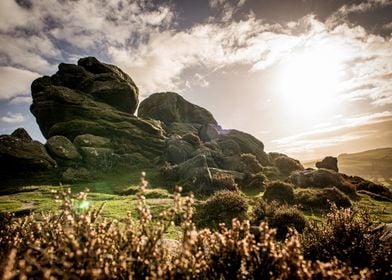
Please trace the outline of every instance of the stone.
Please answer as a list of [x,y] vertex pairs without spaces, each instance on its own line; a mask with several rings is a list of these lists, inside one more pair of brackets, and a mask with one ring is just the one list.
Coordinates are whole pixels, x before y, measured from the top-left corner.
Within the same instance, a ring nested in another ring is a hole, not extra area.
[[140,103],[138,111],[138,116],[144,118],[149,118],[159,120],[163,122],[167,125],[174,122],[180,123],[211,124],[217,124],[217,123],[212,114],[207,110],[203,108],[186,101],[183,97],[176,93],[170,92],[163,92],[159,93],[154,93]]
[[198,127],[200,127],[200,125],[196,124],[182,123],[175,122],[168,124],[166,127],[166,132],[170,135],[175,135],[182,136],[188,133],[198,134]]
[[203,142],[208,142],[215,139],[219,136],[219,130],[220,128],[215,125],[211,124],[204,124],[198,129],[198,133],[200,138]]
[[73,144],[69,139],[63,136],[54,136],[50,138],[49,138],[45,146],[50,154],[54,156],[55,157],[68,160],[73,160],[78,159],[81,157],[75,146]]
[[301,187],[307,187],[320,188],[335,187],[339,189],[339,190],[346,194],[351,198],[357,198],[355,185],[348,181],[339,173],[335,171],[328,169],[321,169],[313,170],[309,169],[311,170],[297,171],[293,172],[288,179],[294,184]]
[[48,170],[57,167],[57,163],[47,152],[44,145],[37,141],[26,140],[10,135],[0,135],[0,164],[1,174],[5,176],[23,176],[25,171],[37,171]]
[[147,158],[161,155],[165,144],[166,136],[160,122],[153,120],[145,120],[132,115],[138,103],[137,97],[138,91],[131,78],[115,66],[102,63],[93,58],[88,58],[79,60],[79,65],[65,64],[60,64],[58,73],[50,77],[44,76],[34,81],[31,86],[32,90],[33,103],[30,108],[43,134],[47,138],[58,135],[64,136],[73,141],[79,135],[89,134],[110,139],[108,146],[118,154],[140,153]]
[[96,168],[107,171],[110,170],[116,166],[116,156],[112,149],[106,148],[83,147],[81,147],[80,150],[82,156],[84,161],[88,167],[92,168]]
[[225,151],[228,142],[226,141],[231,140],[231,143],[235,142],[237,144],[235,149],[239,148],[240,151],[234,150],[234,144],[230,149],[232,154],[251,154],[255,155],[257,159],[262,166],[269,166],[270,164],[268,156],[264,151],[264,144],[253,136],[247,133],[232,129],[233,130],[221,130],[218,138],[214,140],[221,146],[224,154],[226,154]]
[[198,155],[176,166],[175,167],[175,171],[180,179],[185,183],[191,187],[207,187],[211,184],[212,180],[211,174],[207,164],[206,156],[202,155]]
[[18,128],[13,132],[12,132],[11,136],[16,137],[26,142],[32,141],[33,140],[26,130],[23,128]]
[[191,157],[195,150],[195,147],[191,144],[181,139],[173,138],[169,140],[168,141],[165,150],[164,157],[165,161],[166,161],[172,164],[177,164],[185,161],[191,158]]
[[320,169],[321,168],[329,169],[338,172],[338,160],[336,157],[326,156],[322,161],[316,162],[315,166]]
[[92,179],[92,175],[88,169],[82,167],[80,168],[73,168],[69,167],[71,168],[67,168],[65,172],[62,173],[62,177],[61,178],[63,183],[75,183],[89,181]]
[[110,145],[111,140],[105,137],[98,136],[90,134],[82,134],[84,135],[79,135],[75,137],[73,142],[75,146],[80,147],[105,147]]

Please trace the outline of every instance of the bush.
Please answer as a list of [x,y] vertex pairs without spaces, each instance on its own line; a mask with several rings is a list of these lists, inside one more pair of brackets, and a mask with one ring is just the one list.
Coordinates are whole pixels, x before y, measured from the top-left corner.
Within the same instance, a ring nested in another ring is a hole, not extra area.
[[305,257],[311,260],[331,261],[335,258],[350,265],[348,266],[359,268],[370,267],[374,268],[375,279],[386,278],[392,274],[392,252],[390,244],[386,244],[380,241],[380,235],[371,231],[373,225],[371,216],[365,210],[341,209],[339,210],[336,206],[332,206],[331,211],[327,216],[326,222],[321,224],[312,223],[312,225],[306,229],[303,235],[303,247]]
[[266,166],[268,167],[263,167],[262,173],[270,180],[276,180],[280,178],[280,174],[279,170],[275,167],[271,166]]
[[212,177],[212,191],[221,190],[227,190],[234,191],[238,191],[238,185],[236,184],[234,179],[233,176],[227,174],[221,173],[214,173]]
[[[197,231],[192,221],[193,209],[193,197],[181,198],[177,192],[174,196],[174,205],[162,213],[154,220],[142,194],[147,182],[142,180],[137,202],[137,221],[130,218],[121,224],[114,220],[104,219],[100,216],[101,206],[98,210],[87,207],[86,192],[73,197],[69,189],[59,193],[62,204],[60,211],[53,213],[44,213],[40,216],[34,215],[11,220],[9,216],[0,216],[0,279],[7,279],[194,279],[358,279],[380,279],[383,274],[387,279],[390,268],[390,259],[372,259],[368,268],[354,272],[352,267],[335,259],[327,263],[304,259],[302,243],[299,235],[295,234],[280,242],[275,241],[275,232],[269,229],[265,222],[258,227],[258,239],[252,234],[249,222],[233,221],[231,230],[223,226],[220,231],[203,230]],[[183,232],[181,240],[170,248],[164,234],[178,217]],[[383,254],[387,257],[387,251],[380,251],[376,256]],[[320,254],[325,246],[322,242]],[[335,243],[335,249],[341,244]]]
[[287,176],[291,174],[293,171],[304,170],[304,168],[299,161],[286,156],[279,156],[274,160],[274,164],[282,174]]
[[267,214],[268,209],[268,206],[266,202],[261,198],[260,198],[256,200],[252,210],[251,219],[252,224],[257,226],[267,218],[268,212]]
[[201,141],[198,135],[195,134],[190,132],[190,133],[185,134],[181,137],[182,139],[190,144],[195,147],[199,147],[201,145]]
[[270,227],[277,229],[277,239],[284,239],[286,236],[290,228],[294,228],[301,234],[305,228],[306,224],[306,219],[303,213],[295,207],[290,207],[283,205],[278,208],[273,212],[273,216],[269,218],[269,223]]
[[244,195],[237,191],[222,190],[216,192],[207,199],[204,206],[201,211],[200,220],[200,225],[204,225],[213,227],[217,228],[220,223],[224,223],[228,226],[231,226],[232,219],[236,218],[240,220],[243,220],[247,218],[248,202]]
[[337,207],[341,207],[345,208],[353,206],[348,196],[339,190],[335,187],[332,188],[316,189],[309,190],[311,189],[304,190],[298,191],[300,192],[295,193],[295,203],[300,205],[301,208],[305,210],[310,210],[315,209],[326,210],[330,209],[332,203],[334,203]]
[[255,155],[247,153],[240,155],[242,163],[243,163],[247,172],[254,173],[260,172],[263,168],[260,163],[257,159]]
[[258,173],[254,175],[248,174],[245,176],[248,178],[244,178],[244,188],[261,191],[264,191],[265,189],[265,182],[267,181],[267,177],[261,172]]
[[292,203],[294,199],[294,194],[293,185],[288,183],[286,183],[279,181],[275,181],[268,184],[265,191],[263,195],[263,198],[267,201],[274,201],[274,200],[281,203]]

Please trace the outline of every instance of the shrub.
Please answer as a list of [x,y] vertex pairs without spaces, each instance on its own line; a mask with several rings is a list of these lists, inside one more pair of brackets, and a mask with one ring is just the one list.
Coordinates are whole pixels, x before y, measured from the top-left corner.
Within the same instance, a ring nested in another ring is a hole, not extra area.
[[235,181],[232,175],[221,173],[216,173],[212,175],[212,189],[213,191],[218,190],[223,190],[238,191],[238,186],[235,182]]
[[262,173],[270,180],[275,180],[279,179],[280,175],[280,174],[279,170],[275,167],[271,166],[266,166],[268,167],[263,167]]
[[276,209],[273,213],[272,217],[269,218],[269,223],[270,227],[277,229],[277,239],[284,239],[286,236],[290,228],[294,228],[301,234],[305,228],[306,224],[306,219],[303,213],[295,207],[290,207],[283,205]]
[[279,181],[275,181],[270,183],[266,186],[266,189],[263,195],[263,198],[268,201],[272,201],[274,200],[281,203],[292,203],[294,199],[294,194],[293,185],[288,183],[286,183]]
[[252,224],[256,225],[256,226],[260,225],[260,223],[266,219],[267,215],[267,208],[268,206],[266,202],[261,198],[260,198],[255,201],[255,204],[252,210],[251,218]]
[[254,175],[246,175],[249,177],[244,180],[244,186],[245,188],[254,190],[263,191],[265,190],[265,182],[267,181],[267,177],[261,172],[258,173]]
[[255,155],[249,153],[245,153],[240,155],[242,163],[243,163],[247,172],[254,173],[260,172],[263,168],[260,163],[257,159]]
[[362,268],[367,267],[374,267],[375,279],[379,279],[380,276],[385,277],[391,276],[392,260],[392,252],[390,244],[386,244],[380,241],[380,235],[371,231],[373,223],[369,212],[359,209],[339,209],[333,205],[325,223],[319,224],[314,223],[306,229],[303,235],[303,247],[305,257],[311,260],[329,261],[336,258],[352,267]]
[[220,223],[224,223],[230,227],[232,219],[236,218],[240,220],[243,220],[247,218],[248,202],[244,195],[237,191],[222,190],[216,192],[207,199],[203,208],[201,212],[201,225],[205,225],[210,226],[217,228]]
[[331,203],[334,203],[336,206],[345,208],[353,206],[348,196],[339,190],[335,187],[331,188],[317,189],[310,189],[298,191],[295,195],[295,203],[300,205],[301,209],[308,210],[315,209],[326,210],[330,209]]
[[286,156],[279,156],[274,160],[274,164],[283,175],[290,175],[292,171],[304,170],[304,168],[299,161]]
[[[88,205],[86,192],[73,197],[69,190],[59,193],[62,204],[60,211],[53,213],[44,213],[39,217],[33,215],[11,220],[9,216],[0,216],[0,279],[56,279],[60,278],[75,279],[264,279],[368,279],[372,276],[377,280],[384,271],[387,278],[391,262],[376,258],[369,268],[354,272],[349,265],[334,259],[327,263],[304,259],[302,244],[299,235],[295,234],[280,242],[275,241],[275,231],[269,229],[265,222],[258,227],[259,234],[257,240],[251,232],[250,222],[234,220],[231,229],[223,227],[218,231],[205,230],[197,231],[192,221],[193,211],[193,197],[180,198],[178,191],[174,196],[174,205],[163,212],[154,220],[145,201],[143,194],[146,183],[143,178],[140,187],[140,192],[137,196],[137,221],[130,218],[121,224],[114,220],[104,219],[99,215],[102,206],[97,210],[84,206]],[[170,248],[164,234],[175,218],[179,218],[183,234],[181,239],[174,248]]]
[[182,140],[186,141],[187,142],[193,146],[195,147],[199,147],[201,145],[201,141],[198,135],[195,134],[190,132],[191,133],[187,133],[182,136]]

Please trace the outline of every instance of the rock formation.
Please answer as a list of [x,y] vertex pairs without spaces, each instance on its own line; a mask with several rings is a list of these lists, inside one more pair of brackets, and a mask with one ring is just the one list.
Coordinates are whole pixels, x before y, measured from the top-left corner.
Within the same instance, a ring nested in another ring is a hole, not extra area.
[[103,63],[92,57],[79,59],[78,65],[61,63],[56,74],[35,79],[31,86],[33,101],[31,109],[44,136],[48,139],[45,145],[33,140],[24,129],[17,129],[10,135],[0,135],[0,166],[2,171],[1,178],[23,177],[29,180],[35,171],[52,172],[58,181],[73,183],[82,180],[89,181],[102,174],[136,166],[165,166],[161,169],[185,186],[189,186],[194,190],[204,190],[212,184],[213,178],[232,176],[238,183],[263,186],[265,180],[287,180],[298,186],[324,189],[335,187],[353,198],[357,190],[377,193],[383,199],[391,199],[392,193],[381,186],[372,184],[360,178],[348,176],[338,173],[336,158],[328,157],[317,163],[318,170],[305,170],[299,161],[280,153],[266,153],[262,142],[248,133],[232,129],[223,129],[208,110],[191,103],[176,93],[166,92],[152,94],[141,103],[138,110],[138,116],[133,115],[138,105],[138,88],[129,76],[115,66]]
[[94,137],[103,137],[111,140],[107,148],[111,148],[113,153],[121,155],[126,154],[139,153],[148,158],[153,158],[160,155],[165,141],[164,132],[159,121],[141,119],[133,115],[138,103],[138,89],[130,77],[118,68],[112,65],[105,64],[92,57],[88,57],[79,60],[77,65],[60,63],[58,72],[50,77],[44,76],[34,81],[31,86],[33,101],[31,111],[36,118],[43,134],[47,138],[61,135],[73,141],[82,135],[90,134]]
[[43,171],[52,169],[57,167],[57,163],[47,152],[44,145],[37,141],[33,141],[26,131],[20,128],[13,132],[12,135],[0,135],[0,167],[1,171],[0,180],[11,177],[25,174],[26,176],[30,176],[30,172]]
[[322,161],[316,162],[315,166],[318,168],[323,168],[333,170],[337,172],[338,172],[338,160],[336,157],[326,156]]

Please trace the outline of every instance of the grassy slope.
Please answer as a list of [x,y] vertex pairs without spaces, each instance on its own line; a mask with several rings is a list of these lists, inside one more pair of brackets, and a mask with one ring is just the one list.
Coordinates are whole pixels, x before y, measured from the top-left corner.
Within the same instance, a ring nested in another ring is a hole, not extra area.
[[[73,193],[77,193],[89,189],[88,201],[94,208],[99,208],[102,203],[105,202],[102,215],[109,218],[114,218],[121,221],[127,217],[129,212],[133,218],[136,214],[137,199],[136,196],[140,179],[141,170],[135,170],[129,173],[112,176],[104,180],[100,180],[96,182],[62,186],[34,186],[24,187],[17,193],[0,195],[0,212],[14,212],[22,214],[28,213],[31,210],[36,212],[45,211],[58,209],[59,205],[54,199],[54,191],[64,188],[70,187]],[[146,178],[149,182],[149,186],[146,191],[145,195],[147,202],[151,208],[152,216],[157,215],[163,210],[172,205],[172,201],[173,187],[166,187],[171,184],[165,180],[156,169],[152,169],[146,170]],[[386,222],[392,222],[392,203],[375,201],[365,195],[361,195],[362,199],[355,204],[370,208],[372,213],[376,215],[378,220]],[[305,213],[307,217],[319,221],[322,217],[322,213],[314,213],[309,211]],[[247,191],[245,195],[254,199],[262,194],[258,192]],[[168,234],[173,237],[178,236],[179,232],[175,227]],[[119,194],[126,190],[128,195]]]

